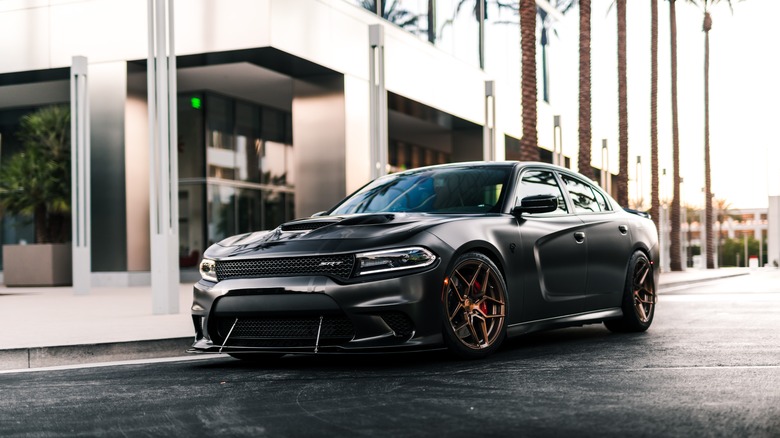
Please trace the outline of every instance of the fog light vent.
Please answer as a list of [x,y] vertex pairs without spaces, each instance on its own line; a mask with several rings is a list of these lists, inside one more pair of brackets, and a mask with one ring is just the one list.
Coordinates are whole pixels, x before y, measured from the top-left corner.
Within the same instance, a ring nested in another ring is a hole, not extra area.
[[407,338],[413,336],[415,329],[412,320],[405,314],[401,312],[386,312],[379,315],[383,320],[393,331],[397,337]]

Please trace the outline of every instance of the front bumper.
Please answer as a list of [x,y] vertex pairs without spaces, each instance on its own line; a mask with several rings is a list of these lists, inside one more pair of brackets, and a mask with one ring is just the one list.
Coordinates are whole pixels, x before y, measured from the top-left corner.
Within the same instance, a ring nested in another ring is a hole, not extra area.
[[203,281],[195,283],[192,313],[196,337],[190,353],[231,353],[270,352],[293,353],[381,351],[410,351],[442,347],[440,299],[444,274],[442,265],[438,263],[426,271],[395,277],[381,277],[367,281],[342,284],[324,276],[307,276],[225,280],[215,284]]

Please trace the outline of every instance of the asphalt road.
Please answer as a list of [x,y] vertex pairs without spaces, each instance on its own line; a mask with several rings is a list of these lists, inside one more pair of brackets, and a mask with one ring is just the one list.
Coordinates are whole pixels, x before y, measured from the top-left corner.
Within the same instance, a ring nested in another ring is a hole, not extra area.
[[454,360],[442,353],[382,356],[289,356],[265,365],[248,365],[230,358],[0,374],[0,436],[214,436],[686,436],[721,436],[780,437],[780,271],[770,271],[690,287],[667,290],[661,295],[654,324],[646,334],[614,335],[599,325],[553,331],[510,340],[502,350],[486,360],[465,362]]

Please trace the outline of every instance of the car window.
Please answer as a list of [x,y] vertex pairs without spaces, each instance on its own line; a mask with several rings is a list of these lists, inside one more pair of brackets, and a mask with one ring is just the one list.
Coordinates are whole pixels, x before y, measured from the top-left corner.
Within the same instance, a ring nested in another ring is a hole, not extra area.
[[519,205],[522,199],[529,196],[544,195],[553,195],[557,197],[558,201],[558,209],[551,214],[569,213],[563,195],[563,193],[552,171],[538,170],[531,169],[524,172],[521,176],[516,205]]
[[376,180],[346,199],[328,214],[334,215],[363,213],[400,212],[449,213],[455,214],[472,213],[494,213],[499,211],[503,202],[502,194],[511,173],[511,167],[488,166],[490,167],[457,167],[419,170],[384,176]]
[[601,211],[611,211],[612,209],[610,204],[602,193],[597,190],[594,190],[595,195],[596,193],[597,201],[601,209]]
[[567,190],[573,202],[576,213],[585,213],[598,212],[602,211],[602,205],[606,206],[606,202],[602,197],[600,201],[597,197],[596,192],[591,185],[580,180],[566,175],[561,175]]

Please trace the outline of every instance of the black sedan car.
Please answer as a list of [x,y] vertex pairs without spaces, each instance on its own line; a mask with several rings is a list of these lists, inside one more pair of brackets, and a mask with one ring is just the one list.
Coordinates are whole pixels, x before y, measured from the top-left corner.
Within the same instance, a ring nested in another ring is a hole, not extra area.
[[349,196],[327,212],[283,224],[272,230],[234,236],[209,247],[200,265],[201,280],[195,285],[192,313],[196,338],[190,352],[227,353],[237,358],[255,359],[288,353],[405,351],[446,347],[462,357],[479,358],[494,352],[506,337],[551,328],[603,322],[612,331],[645,331],[652,323],[656,300],[658,245],[657,230],[646,214],[624,209],[584,176],[560,167],[535,162],[477,162],[426,167],[381,177]]

